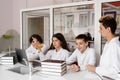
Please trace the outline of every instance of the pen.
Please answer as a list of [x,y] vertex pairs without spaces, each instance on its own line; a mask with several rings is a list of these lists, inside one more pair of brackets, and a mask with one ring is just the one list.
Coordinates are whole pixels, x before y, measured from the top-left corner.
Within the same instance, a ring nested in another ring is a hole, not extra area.
[[103,80],[101,76],[100,75],[96,73],[96,74],[99,78],[99,80]]
[[101,76],[110,80],[116,80],[112,78],[107,76]]

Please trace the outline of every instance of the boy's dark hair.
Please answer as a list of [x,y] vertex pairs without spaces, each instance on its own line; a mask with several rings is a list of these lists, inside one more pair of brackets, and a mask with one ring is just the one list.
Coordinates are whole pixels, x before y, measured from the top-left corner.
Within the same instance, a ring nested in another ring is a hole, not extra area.
[[86,42],[88,42],[88,37],[84,34],[80,34],[74,39],[82,39]]
[[[51,37],[53,38],[54,37],[58,39],[59,40],[60,40],[62,48],[67,50],[70,51],[68,47],[67,43],[63,35],[64,34],[58,33],[55,34]],[[51,45],[49,49],[47,50],[55,49],[55,46],[54,48],[53,43],[51,43]]]
[[33,39],[33,38],[38,39],[36,40],[40,43],[43,43],[43,41],[40,35],[36,34],[34,34],[30,37],[29,42],[32,43]]
[[109,15],[106,15],[102,17],[99,19],[100,24],[101,22],[102,24],[105,28],[110,27],[112,35],[113,34],[115,34],[115,32],[117,25],[116,21],[113,17]]

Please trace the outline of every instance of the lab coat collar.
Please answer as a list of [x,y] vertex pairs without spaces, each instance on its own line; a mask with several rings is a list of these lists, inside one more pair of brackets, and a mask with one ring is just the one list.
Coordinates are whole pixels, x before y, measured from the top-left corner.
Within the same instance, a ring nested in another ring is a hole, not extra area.
[[106,42],[107,44],[115,42],[118,42],[119,41],[119,37],[115,37],[108,42]]
[[79,52],[81,53],[80,54],[84,55],[83,54],[87,54],[87,52],[89,48],[88,46],[85,51],[82,53],[78,50],[77,48],[78,52]]
[[32,48],[36,48],[31,44],[30,47]]
[[62,48],[57,52],[56,52],[56,48],[54,51],[54,53],[58,53],[59,53],[64,49]]

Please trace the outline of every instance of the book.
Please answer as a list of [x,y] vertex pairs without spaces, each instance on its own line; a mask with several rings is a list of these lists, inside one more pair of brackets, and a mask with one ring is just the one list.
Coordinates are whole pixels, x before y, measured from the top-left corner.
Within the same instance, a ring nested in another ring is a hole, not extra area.
[[16,54],[14,53],[10,53],[12,54],[7,54],[1,57],[1,59],[13,59],[15,55],[16,57]]
[[1,62],[13,62],[13,60],[1,60]]
[[67,66],[65,65],[67,64],[61,66],[51,65],[41,65],[42,68],[52,68],[57,69],[61,69]]
[[8,63],[1,62],[1,64],[5,65],[3,64],[8,65],[13,65],[15,64],[10,62]]
[[53,60],[47,59],[49,60],[45,60],[41,62],[41,65],[50,65],[61,66],[67,63],[64,62],[66,61],[60,60]]
[[13,64],[17,63],[17,57],[15,53],[9,53],[11,54],[7,54],[1,57],[1,64]]
[[6,59],[2,60],[1,59],[1,64],[14,64],[13,60],[8,60],[10,59],[4,60]]
[[42,66],[41,71],[45,71],[56,72],[62,72],[66,70],[68,69],[65,67],[60,69],[59,67],[59,69],[53,68],[43,68]]
[[67,72],[66,62],[62,60],[45,60],[41,62],[41,73],[52,75],[57,75],[61,76]]
[[7,60],[10,60],[14,58],[11,56],[4,56],[0,58],[2,59],[0,60],[5,60],[3,59]]
[[15,62],[12,60],[13,61],[9,60],[1,60],[1,64],[15,64],[17,62]]
[[53,75],[60,76],[64,75],[67,71],[65,70],[62,72],[58,72],[46,71],[41,71],[41,73],[49,75]]

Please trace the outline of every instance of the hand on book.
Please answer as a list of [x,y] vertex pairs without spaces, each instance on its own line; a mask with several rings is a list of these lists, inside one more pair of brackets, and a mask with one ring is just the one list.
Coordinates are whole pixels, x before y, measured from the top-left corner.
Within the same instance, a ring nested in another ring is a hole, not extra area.
[[95,72],[96,68],[95,66],[89,64],[86,66],[88,71],[90,71]]
[[80,71],[80,67],[78,66],[79,65],[74,64],[70,65],[70,70],[78,72],[76,71]]

